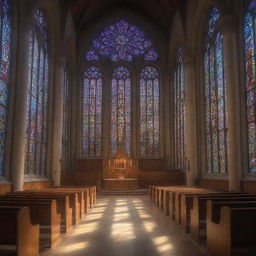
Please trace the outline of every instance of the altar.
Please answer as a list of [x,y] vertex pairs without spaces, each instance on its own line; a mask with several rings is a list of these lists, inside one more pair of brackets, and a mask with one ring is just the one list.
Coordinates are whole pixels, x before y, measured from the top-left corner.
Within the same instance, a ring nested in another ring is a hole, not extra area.
[[124,148],[120,147],[121,148],[118,148],[116,153],[113,157],[108,159],[104,159],[103,168],[103,188],[106,189],[137,189],[138,187],[138,160],[133,159],[129,157]]

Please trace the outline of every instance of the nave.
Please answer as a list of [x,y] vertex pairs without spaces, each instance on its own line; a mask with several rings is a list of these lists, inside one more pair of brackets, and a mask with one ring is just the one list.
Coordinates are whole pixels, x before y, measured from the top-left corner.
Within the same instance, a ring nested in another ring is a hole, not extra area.
[[56,247],[41,254],[43,256],[60,256],[64,255],[75,256],[120,256],[138,256],[136,255],[151,256],[208,256],[204,249],[191,239],[190,235],[185,234],[183,230],[160,211],[150,200],[148,196],[100,196],[93,207],[75,227],[63,237]]

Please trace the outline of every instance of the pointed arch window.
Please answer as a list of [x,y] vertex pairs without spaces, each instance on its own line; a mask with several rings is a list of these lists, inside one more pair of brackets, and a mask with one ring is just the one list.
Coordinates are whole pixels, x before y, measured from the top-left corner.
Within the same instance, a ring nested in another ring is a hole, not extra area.
[[64,170],[68,168],[69,166],[69,152],[70,132],[70,117],[71,119],[70,112],[70,96],[69,75],[68,68],[66,65],[64,69],[63,92],[63,111],[62,130],[62,169]]
[[128,69],[123,66],[115,68],[112,75],[111,90],[111,155],[115,154],[118,147],[123,147],[126,151],[130,155],[131,131],[131,82],[130,73]]
[[47,140],[47,120],[48,116],[47,114],[49,79],[48,56],[47,33],[45,18],[43,12],[38,9],[34,15],[34,23],[29,38],[29,62],[27,102],[26,121],[26,143],[25,166],[25,174],[29,175],[46,176],[46,162]]
[[83,157],[98,157],[102,156],[102,91],[103,87],[102,74],[99,68],[92,66],[86,70],[84,74],[83,91],[83,130],[82,128],[83,133],[82,154]]
[[[111,120],[104,119],[110,126],[110,134],[109,145],[104,145],[106,152],[111,158],[121,146],[130,155],[136,152],[135,147],[139,147],[139,139],[136,145],[131,150],[131,137],[137,137],[137,130],[131,130],[131,117],[132,113],[137,114],[138,107],[134,103],[131,95],[139,85],[135,84],[130,72],[135,70],[142,65],[155,62],[157,64],[159,57],[154,45],[143,30],[135,25],[123,19],[120,19],[103,28],[97,37],[93,40],[86,50],[84,57],[87,63],[94,63],[91,65],[101,65],[102,70],[106,68],[106,63],[116,67],[112,71],[112,78],[110,78],[110,116]],[[157,121],[159,126],[159,120],[154,121],[153,127],[149,128],[149,119],[147,125],[147,130],[152,132],[156,128],[154,132],[154,137],[148,144],[153,143],[149,152],[142,155],[153,156],[159,155],[159,127],[154,126]],[[153,108],[157,113],[152,114],[156,119],[159,118],[159,106]],[[135,72],[134,75],[138,77],[141,75]],[[156,79],[152,78],[152,81],[158,79],[158,71]],[[148,100],[148,108],[151,106]],[[148,131],[148,137],[152,135]],[[152,86],[159,87],[159,84]],[[153,66],[151,71],[154,73]],[[145,78],[147,81],[151,78]],[[103,104],[107,106],[108,102]],[[109,112],[107,107],[106,113]]]
[[248,149],[248,157],[249,173],[256,173],[256,110],[255,106],[256,92],[256,68],[255,64],[256,60],[256,42],[255,44],[256,36],[256,29],[255,25],[256,19],[256,0],[250,2],[248,6],[247,12],[244,18],[244,43],[245,61],[246,83],[245,87],[246,91],[247,115],[247,127]]
[[11,38],[11,32],[12,34],[10,15],[10,4],[8,0],[0,0],[0,175],[3,175],[5,171],[4,157],[5,153],[6,128],[7,122],[8,103],[9,75],[10,70]]
[[139,149],[141,157],[160,157],[160,109],[159,105],[160,99],[160,84],[158,71],[154,67],[150,66],[146,66],[141,72],[140,77],[140,142]]
[[204,58],[204,75],[205,97],[205,106],[206,144],[207,160],[206,169],[207,173],[227,173],[227,126],[226,101],[227,103],[226,94],[226,89],[224,69],[223,46],[223,38],[220,32],[219,32],[217,24],[220,16],[219,9],[213,8],[210,13],[207,26],[206,48]]
[[185,86],[184,75],[183,52],[181,46],[178,50],[177,65],[176,72],[175,70],[174,77],[174,114],[175,118],[174,121],[175,143],[175,165],[177,169],[184,169],[184,159],[186,154],[185,131]]

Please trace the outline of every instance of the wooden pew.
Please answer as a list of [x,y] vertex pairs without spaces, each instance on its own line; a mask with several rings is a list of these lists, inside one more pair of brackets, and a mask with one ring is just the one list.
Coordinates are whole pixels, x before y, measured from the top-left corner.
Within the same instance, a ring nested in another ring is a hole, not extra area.
[[206,233],[205,235],[203,234],[206,228],[206,222],[207,202],[209,200],[211,200],[215,202],[222,202],[249,201],[254,201],[256,200],[256,196],[251,195],[246,195],[226,197],[202,196],[198,196],[193,198],[193,207],[190,211],[190,219],[191,225],[190,223],[192,237],[196,239],[197,240],[201,240],[206,238]]
[[174,203],[175,201],[173,197],[175,191],[179,191],[182,189],[188,189],[188,187],[184,186],[169,186],[163,187],[165,186],[157,187],[159,186],[155,186],[151,189],[153,189],[152,193],[153,195],[153,202],[163,210],[164,210],[165,214],[168,215],[172,216],[172,212],[175,207],[174,208]]
[[90,187],[70,187],[62,186],[60,187],[54,187],[52,188],[53,190],[56,189],[64,191],[71,191],[75,192],[77,191],[81,191],[85,194],[83,196],[85,201],[84,204],[85,208],[85,212],[87,212],[89,208],[93,207],[92,206],[96,201],[96,187],[94,186]]
[[152,202],[155,203],[155,192],[156,186],[151,186],[152,192],[151,190]]
[[170,215],[169,206],[169,199],[170,201],[169,197],[170,193],[169,193],[168,189],[165,189],[163,195],[163,211],[166,216],[169,216]]
[[[53,247],[60,238],[60,214],[57,213],[57,208],[55,200],[33,200],[27,199],[23,200],[23,199],[0,196],[0,206],[14,206],[29,207],[30,211],[30,220],[33,225],[40,224],[40,247]],[[46,235],[44,239],[43,237]]]
[[81,211],[80,207],[81,207],[79,202],[78,201],[78,194],[76,193],[71,192],[53,191],[35,190],[28,190],[30,191],[16,192],[15,194],[29,195],[29,196],[33,195],[37,195],[40,197],[44,196],[45,197],[53,198],[54,200],[54,197],[59,195],[64,196],[68,196],[69,198],[69,202],[70,206],[72,209],[72,223],[73,225],[77,224],[80,219],[80,211]]
[[150,185],[149,185],[149,194],[151,201],[153,198],[153,193],[152,195],[153,189],[154,186]]
[[[79,190],[84,192],[84,198],[86,198],[86,213],[90,207],[91,208],[96,201],[96,188],[95,186],[93,187],[68,187],[69,190]],[[63,189],[67,189],[66,187],[62,187]]]
[[1,231],[0,240],[0,255],[6,255],[1,246],[4,245],[14,245],[16,249],[16,256],[39,256],[39,225],[32,225],[30,221],[30,212],[28,207],[20,207],[0,206],[0,227]]
[[91,206],[95,204],[96,202],[96,187],[90,187],[91,191],[91,195],[92,201]]
[[163,210],[166,215],[170,215],[172,219],[177,221],[179,224],[181,221],[181,198],[182,194],[187,193],[208,193],[212,192],[213,193],[217,193],[217,191],[197,187],[197,186],[193,187],[181,186],[165,186],[167,187],[161,186],[162,187],[155,186],[157,187],[152,187],[152,192],[155,203],[162,210]]
[[30,200],[46,200],[44,199],[52,200],[56,200],[57,204],[57,211],[61,216],[61,232],[65,233],[71,228],[72,224],[72,218],[73,220],[72,213],[72,209],[70,206],[69,197],[65,195],[42,195],[34,193],[28,194],[30,193],[22,193],[18,192],[20,193],[7,194],[3,196],[7,197],[18,198],[25,200],[29,199]]
[[185,229],[186,233],[190,231],[190,211],[193,207],[193,198],[196,196],[202,197],[207,196],[225,197],[228,196],[239,196],[248,195],[245,193],[227,192],[219,192],[215,191],[207,194],[201,193],[197,193],[193,194],[187,193],[182,194],[181,199],[181,224]]
[[154,194],[154,204],[157,205],[158,205],[158,197],[159,199],[158,192],[159,188],[157,187],[155,187]]
[[187,187],[187,188],[176,191],[173,192],[174,203],[173,216],[174,220],[175,218],[176,223],[180,224],[181,222],[181,196],[184,194],[193,194],[198,193],[196,194],[214,193],[218,193],[214,190],[207,189],[195,187]]
[[82,190],[72,189],[66,189],[54,187],[55,188],[50,188],[39,190],[36,191],[41,192],[58,193],[75,193],[77,194],[77,198],[78,204],[79,207],[76,207],[78,216],[77,215],[77,220],[78,220],[84,215],[85,211],[85,205],[84,192]]
[[[236,250],[240,249],[242,253],[240,253],[235,255],[242,255],[251,256],[255,255],[256,247],[256,243],[255,239],[256,235],[256,202],[251,202],[239,204],[240,203],[231,203],[229,207],[221,207],[219,216],[218,218],[218,214],[212,215],[214,206],[211,201],[207,201],[207,246],[212,256],[233,256]],[[230,203],[225,203],[228,205]]]

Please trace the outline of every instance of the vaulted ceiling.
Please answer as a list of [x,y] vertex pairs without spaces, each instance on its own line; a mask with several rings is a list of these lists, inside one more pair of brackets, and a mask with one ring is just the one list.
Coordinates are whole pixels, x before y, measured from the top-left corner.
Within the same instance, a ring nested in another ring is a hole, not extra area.
[[136,12],[162,28],[163,30],[168,31],[170,30],[172,20],[177,8],[183,10],[187,0],[67,0],[68,6],[70,9],[76,26],[78,30],[90,25],[100,17],[108,13],[117,8],[125,8]]

